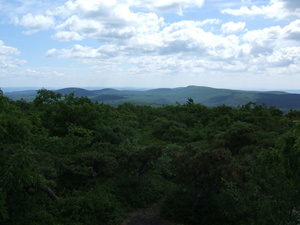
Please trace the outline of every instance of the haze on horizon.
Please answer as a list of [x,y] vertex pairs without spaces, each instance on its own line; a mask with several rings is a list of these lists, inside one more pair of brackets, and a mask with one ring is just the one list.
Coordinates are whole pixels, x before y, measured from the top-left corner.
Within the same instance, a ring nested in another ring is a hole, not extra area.
[[164,1],[154,0],[55,0],[51,1],[41,0],[0,0],[0,88],[13,87],[129,87],[137,88],[180,87],[192,85],[234,89],[262,90],[278,90],[299,89],[300,85],[300,0],[168,0]]

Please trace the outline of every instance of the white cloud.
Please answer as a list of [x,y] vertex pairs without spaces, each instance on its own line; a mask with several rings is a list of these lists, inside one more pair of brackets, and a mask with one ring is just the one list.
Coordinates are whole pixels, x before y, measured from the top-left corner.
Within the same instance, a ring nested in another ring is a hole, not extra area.
[[273,27],[267,28],[259,30],[255,30],[247,32],[244,36],[243,34],[243,39],[245,42],[250,44],[252,48],[251,52],[252,54],[257,56],[261,54],[262,55],[268,54],[273,52],[273,49],[277,46],[281,36],[282,30],[280,26],[275,26]]
[[21,65],[26,63],[26,61],[14,57],[15,55],[19,55],[21,53],[15,48],[10,46],[6,46],[3,41],[0,40],[0,68],[15,68]]
[[104,69],[115,71],[112,67],[117,67],[122,68],[121,64],[129,64],[128,69],[122,73],[137,74],[139,73],[146,74],[196,73],[212,70],[222,70],[234,72],[247,69],[242,61],[237,60],[244,57],[242,53],[247,54],[247,46],[240,45],[238,37],[233,35],[223,37],[215,35],[209,32],[205,32],[201,27],[201,22],[184,21],[184,22],[173,24],[167,27],[157,34],[145,38],[139,37],[135,37],[131,39],[124,45],[109,44],[100,46],[99,48],[92,48],[85,46],[76,45],[70,49],[60,49],[62,50],[50,49],[48,52],[49,55],[57,54],[60,58],[75,59],[80,59],[82,62],[95,64]]
[[266,61],[275,67],[288,67],[291,65],[300,65],[300,47],[289,47],[285,48],[282,48],[275,52],[271,55],[267,57],[266,56]]
[[221,29],[224,34],[228,34],[244,31],[245,29],[246,23],[244,22],[240,22],[236,23],[232,22],[228,22],[228,23],[223,24],[221,28]]
[[26,63],[28,62],[26,60],[16,59],[16,58],[1,56],[0,54],[0,69],[1,67],[4,68],[16,68]]
[[300,5],[298,0],[269,0],[269,4],[261,6],[253,5],[251,7],[243,6],[238,9],[227,8],[220,11],[224,14],[227,14],[237,16],[254,16],[261,15],[267,18],[276,18],[280,19],[293,18],[300,18]]
[[[88,73],[99,71],[113,76],[117,74],[139,76],[149,76],[153,74],[167,75],[174,74],[225,74],[250,73],[252,71],[258,74],[274,73],[279,74],[300,72],[299,52],[300,30],[300,19],[280,21],[281,26],[277,25],[275,20],[266,20],[269,22],[259,24],[262,29],[247,30],[255,26],[256,21],[245,18],[240,22],[227,15],[222,15],[223,25],[221,19],[198,19],[203,18],[200,11],[194,14],[195,7],[199,8],[203,6],[204,0],[111,0],[107,1],[93,0],[70,0],[61,4],[57,4],[49,9],[26,11],[22,14],[18,13],[16,24],[27,28],[26,34],[30,34],[38,31],[52,29],[52,39],[63,42],[71,41],[61,48],[62,43],[49,47],[46,56],[62,59],[73,59],[80,66],[90,69]],[[300,1],[284,0],[272,0],[262,5],[262,1],[252,1],[248,0],[226,2],[219,0],[211,0],[215,6],[221,4],[231,8],[224,9],[221,13],[239,16],[254,16],[261,15],[267,18],[282,19],[300,18],[298,13]],[[1,42],[0,43],[0,69],[13,67],[23,62],[15,57],[20,51]],[[188,21],[185,17],[173,16],[169,12],[184,15],[186,8],[193,8]],[[51,76],[47,71],[39,74],[38,70],[26,71],[36,76]],[[245,5],[235,9],[239,5]],[[167,15],[166,19],[162,16]]]
[[262,55],[258,55],[257,57],[250,58],[249,61],[249,67],[248,71],[254,72],[257,73],[263,73],[267,75],[273,75],[271,76],[280,75],[299,75],[300,71],[300,47],[287,47],[285,48],[281,48],[273,52],[266,56]]
[[[124,5],[128,7],[145,8],[152,11],[157,11],[161,12],[168,11],[177,12],[175,13],[181,14],[185,8],[199,7],[199,8],[203,6],[205,0],[163,0],[165,1],[157,0],[128,0],[118,1],[114,0],[110,1],[105,1],[83,0],[77,0],[73,1],[69,1],[65,4],[67,8],[71,10],[75,10],[79,9],[87,15],[92,15],[96,12],[104,14],[102,13],[108,12],[104,9],[109,8],[118,5]],[[104,10],[99,10],[101,8]]]
[[206,19],[202,21],[197,21],[197,23],[199,26],[203,26],[208,24],[209,25],[220,24],[221,22],[221,20],[219,19]]
[[65,77],[66,75],[64,73],[58,72],[54,70],[55,71],[41,71],[34,69],[29,68],[24,71],[20,73],[20,75],[30,77],[39,77],[37,78],[46,77]]
[[[182,13],[185,8],[198,7],[202,7],[205,0],[167,0],[163,1],[157,0],[126,0],[118,1],[114,0],[108,1],[82,0],[70,0],[59,6],[55,3],[56,6],[48,10],[44,14],[38,13],[27,13],[20,17],[15,17],[15,24],[28,28],[25,34],[31,34],[41,30],[53,29],[57,32],[51,38],[61,41],[77,41],[89,38],[106,42],[107,41],[118,40],[120,41],[141,35],[146,35],[157,32],[164,27],[164,19],[155,13],[164,11]],[[22,8],[28,8],[28,5],[32,6],[34,4],[30,1],[26,1],[28,4],[22,3]],[[206,20],[204,24],[216,23],[216,20]]]
[[299,46],[300,34],[300,20],[296,20],[283,27],[278,26],[274,26],[262,29],[249,31],[243,35],[243,41],[250,45],[252,49],[251,50],[252,55],[268,55],[273,53],[274,51],[284,47],[288,47]]
[[66,42],[72,40],[77,41],[82,40],[85,38],[79,34],[79,33],[71,31],[60,31],[58,32],[54,35],[53,34],[52,38],[59,41]]
[[[29,30],[24,33],[29,34],[42,30],[52,28],[57,32],[53,36],[54,39],[61,41],[82,40],[86,38],[96,39],[102,41],[107,41],[107,39],[127,39],[136,35],[157,32],[164,26],[164,19],[158,16],[155,12],[170,11],[180,13],[186,8],[203,6],[204,0],[168,0],[164,1],[152,0],[128,0],[118,1],[114,0],[108,1],[82,0],[69,0],[63,5],[57,7],[51,10],[47,10],[45,15],[39,14],[27,14],[15,20],[16,24],[23,26]],[[139,9],[146,9],[146,11],[132,10],[132,8]],[[207,21],[208,24],[213,21]]]
[[58,50],[53,48],[53,49],[48,50],[46,54],[46,56],[50,56],[55,55],[58,51]]
[[300,39],[300,20],[296,20],[292,22],[283,29],[284,37],[287,39],[295,41],[299,43]]
[[163,0],[165,1],[157,0],[139,0],[135,1],[131,1],[135,3],[133,4],[140,7],[146,7],[151,10],[163,12],[164,11],[171,11],[175,12],[180,15],[182,15],[185,8],[189,8],[196,7],[200,8],[203,6],[204,2],[204,0]]
[[113,44],[105,44],[98,48],[93,48],[76,45],[70,49],[54,50],[52,49],[48,51],[48,55],[55,53],[59,54],[62,58],[96,58],[109,56],[126,55],[136,56],[145,54],[152,55],[154,54],[163,55],[179,54],[184,55],[193,55],[199,57],[204,57],[204,56],[216,59],[226,59],[239,57],[240,52],[244,49],[244,45],[240,45],[240,41],[238,37],[234,35],[224,36],[219,36],[206,31],[200,27],[207,22],[199,21],[198,22],[192,21],[183,21],[171,24],[160,31],[151,33],[139,33],[119,43],[117,42]]
[[[86,46],[78,45],[79,44],[75,45],[70,49],[60,49],[62,50],[52,49],[48,50],[46,54],[47,56],[51,56],[58,53],[59,57],[69,59],[92,59],[101,58],[106,56],[105,52],[112,52],[109,48],[109,46],[100,47],[98,48],[94,48]],[[114,53],[117,50],[113,50]]]
[[264,9],[254,5],[249,8],[247,6],[243,6],[238,9],[233,9],[229,8],[221,10],[222,13],[227,14],[233,15],[236,16],[253,16],[258,15],[265,14],[265,10]]
[[21,53],[15,48],[10,46],[6,46],[3,41],[0,40],[0,55],[17,55]]
[[16,19],[16,24],[20,25],[28,29],[29,30],[24,33],[29,34],[31,34],[38,31],[42,30],[46,30],[50,28],[55,25],[55,20],[53,17],[49,16],[45,16],[40,14],[34,15],[30,13],[25,15],[20,19]]
[[[76,45],[69,49],[49,49],[48,55],[55,54],[62,58],[73,59],[80,60],[85,63],[90,63],[104,69],[121,73],[136,74],[140,73],[145,74],[170,74],[174,73],[178,74],[193,73],[210,73],[210,71],[223,71],[223,73],[252,72],[259,73],[270,73],[279,68],[276,74],[293,73],[300,72],[299,52],[299,47],[295,47],[295,43],[300,43],[298,42],[299,21],[294,21],[284,27],[276,26],[263,29],[248,31],[243,36],[229,35],[219,35],[205,31],[202,27],[204,21],[182,21],[166,26],[158,32],[151,33],[144,35],[136,35],[121,42],[111,42],[104,44],[97,48],[87,47],[89,46]],[[121,66],[126,63],[125,67]]]
[[73,3],[66,4],[70,11],[75,10],[72,16],[71,16],[56,26],[57,33],[53,37],[58,40],[64,41],[77,40],[81,40],[85,38],[90,38],[102,41],[106,41],[109,39],[127,39],[135,35],[156,32],[162,27],[164,23],[163,18],[159,17],[154,13],[145,13],[139,12],[135,13],[131,12],[127,6],[123,5],[108,5],[107,2],[102,1],[95,5],[89,2],[85,3],[77,1],[77,4]]
[[200,23],[192,21],[183,21],[176,23],[174,23],[167,27],[161,32],[161,36],[162,44],[159,49],[160,54],[174,54],[179,53],[191,55],[195,55],[199,57],[208,57],[216,59],[225,59],[237,57],[240,50],[239,42],[239,38],[235,35],[223,36],[216,35],[210,32],[205,31],[201,27],[201,21]]

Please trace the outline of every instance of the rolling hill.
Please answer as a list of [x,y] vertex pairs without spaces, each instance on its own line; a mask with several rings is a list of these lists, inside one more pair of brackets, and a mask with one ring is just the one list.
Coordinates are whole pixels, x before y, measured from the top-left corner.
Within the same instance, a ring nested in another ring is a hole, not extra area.
[[68,94],[72,92],[74,92],[75,97],[88,97],[96,95],[91,91],[81,88],[77,88],[73,87],[74,88],[67,88],[55,90],[55,92],[57,92],[63,94],[63,95]]
[[[198,86],[187,86],[189,87],[167,88],[160,88],[143,91],[127,90],[118,90],[110,88],[107,88],[99,90],[88,90],[81,88],[67,88],[56,90],[55,91],[64,95],[73,92],[76,97],[87,97],[95,102],[99,102],[116,106],[128,102],[133,104],[157,106],[157,107],[170,104],[183,104],[187,102],[188,98],[192,98],[195,103],[199,103],[211,107],[225,104],[226,105],[236,107],[240,105],[246,104],[251,101],[259,104],[264,104],[267,106],[274,106],[282,110],[286,111],[291,109],[300,110],[300,94],[291,94],[284,92],[272,92],[250,91],[245,91],[225,89],[221,89]],[[8,92],[3,94],[14,100],[23,98],[25,100],[30,101],[34,99],[36,95],[36,91],[18,91],[14,92]]]

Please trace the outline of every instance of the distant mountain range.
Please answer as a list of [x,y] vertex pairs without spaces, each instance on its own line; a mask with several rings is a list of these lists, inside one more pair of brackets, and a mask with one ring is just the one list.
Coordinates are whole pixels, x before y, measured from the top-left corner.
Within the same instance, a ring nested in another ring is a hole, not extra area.
[[[285,92],[279,92],[245,91],[225,89],[221,89],[199,86],[187,86],[189,87],[169,88],[161,88],[141,91],[133,90],[120,90],[108,88],[97,90],[89,90],[81,88],[65,88],[54,91],[63,94],[74,92],[76,97],[87,97],[96,102],[103,103],[115,106],[128,102],[134,104],[143,105],[160,106],[174,104],[183,104],[187,102],[188,98],[192,98],[195,103],[199,103],[211,107],[225,104],[226,105],[235,107],[246,104],[251,101],[257,104],[265,104],[268,106],[274,106],[282,110],[286,111],[291,109],[300,110],[300,94],[292,94]],[[27,101],[32,101],[36,95],[36,90],[30,90],[26,91],[4,92],[4,95],[14,100],[17,100],[22,98]]]

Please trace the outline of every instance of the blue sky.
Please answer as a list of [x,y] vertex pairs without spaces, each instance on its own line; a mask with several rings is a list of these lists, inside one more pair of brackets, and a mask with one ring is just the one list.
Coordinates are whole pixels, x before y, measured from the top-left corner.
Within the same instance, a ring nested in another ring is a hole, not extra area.
[[168,87],[179,87],[194,85],[238,89],[267,90],[300,89],[300,0],[163,0],[51,0],[0,0],[0,87],[68,87],[72,86],[85,87],[138,87],[145,88]]

